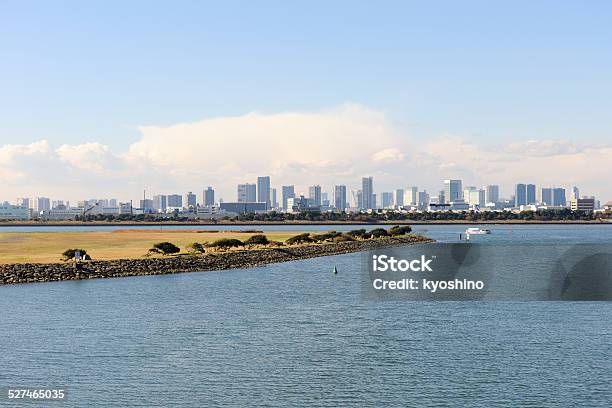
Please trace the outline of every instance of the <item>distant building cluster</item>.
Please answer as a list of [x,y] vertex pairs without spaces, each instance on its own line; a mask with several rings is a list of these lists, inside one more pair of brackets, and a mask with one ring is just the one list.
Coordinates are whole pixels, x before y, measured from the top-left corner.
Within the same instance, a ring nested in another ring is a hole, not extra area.
[[[568,208],[572,210],[597,211],[602,207],[595,197],[581,196],[578,188],[574,186],[568,198],[565,188],[547,186],[538,188],[532,183],[517,183],[510,197],[501,197],[499,185],[465,186],[462,179],[444,179],[441,189],[435,193],[430,193],[415,186],[411,186],[375,193],[374,177],[362,177],[360,188],[348,189],[346,185],[335,185],[328,193],[319,185],[308,186],[308,194],[296,194],[295,185],[283,185],[279,189],[272,187],[270,176],[260,176],[254,183],[237,184],[235,201],[216,200],[215,189],[209,186],[203,189],[200,197],[195,193],[190,191],[184,194],[159,194],[148,197],[145,191],[137,204],[131,201],[121,202],[116,199],[94,199],[84,200],[72,205],[67,201],[53,200],[47,197],[21,198],[14,203],[0,203],[0,220],[71,220],[94,216],[130,216],[144,214],[156,214],[161,217],[179,217],[212,219],[254,213],[278,212],[295,213],[398,211],[403,212],[428,211],[535,211],[541,209],[557,209]],[[607,203],[603,207],[608,210],[612,203]]]

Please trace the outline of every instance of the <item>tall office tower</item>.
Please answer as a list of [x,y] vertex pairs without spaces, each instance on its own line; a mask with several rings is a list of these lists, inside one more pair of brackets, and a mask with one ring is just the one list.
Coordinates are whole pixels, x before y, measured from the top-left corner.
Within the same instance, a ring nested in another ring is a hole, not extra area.
[[246,184],[239,184],[237,188],[237,202],[257,202],[256,195],[256,184],[244,183]]
[[153,206],[153,201],[154,200],[145,198],[140,200],[140,207],[144,213],[151,213],[154,211]]
[[448,179],[449,180],[444,180],[445,202],[446,203],[454,202],[459,200],[463,198],[462,195],[462,180],[458,180]]
[[542,188],[541,191],[541,198],[540,202],[543,204],[548,205],[553,205],[553,203],[552,188]]
[[29,198],[18,198],[17,201],[17,205],[22,207],[24,208],[28,208],[28,210],[31,206],[32,200]]
[[377,209],[378,207],[378,205],[377,196],[375,192],[373,195],[372,193],[372,209]]
[[536,199],[536,186],[533,184],[527,184],[526,189],[526,198],[527,204],[536,204],[537,200]]
[[343,211],[345,210],[347,202],[346,190],[346,186],[344,185],[338,185],[334,186],[334,195],[333,199],[334,207],[336,210]]
[[382,195],[382,200],[381,204],[382,208],[392,208],[393,204],[393,192],[383,192]]
[[272,208],[276,209],[278,207],[277,196],[277,190],[276,188],[272,188],[271,191],[271,204]]
[[574,186],[572,189],[572,199],[576,199],[576,200],[580,198],[579,190],[577,186]]
[[195,208],[197,205],[197,199],[196,195],[191,192],[189,192],[185,195],[184,202],[185,208]]
[[405,205],[416,205],[418,201],[418,187],[416,186],[411,186],[413,187],[408,187],[405,189],[404,202]]
[[167,196],[165,195],[155,195],[153,198],[153,210],[156,212],[160,212],[165,213],[167,208]]
[[373,177],[362,177],[362,205],[361,209],[371,209],[375,208],[374,198],[373,181]]
[[484,207],[486,203],[486,190],[484,189],[472,189],[474,190],[469,190],[466,197],[465,197],[468,204],[472,205],[476,205],[480,207]]
[[463,197],[466,202],[470,201],[469,200],[469,195],[471,191],[475,191],[478,189],[474,186],[465,186],[463,190]]
[[180,208],[182,208],[183,205],[182,196],[178,194],[172,194],[167,196],[167,207]]
[[356,208],[358,209],[362,209],[363,207],[363,197],[362,190],[351,190],[351,206]]
[[270,176],[261,176],[257,178],[257,202],[265,202],[267,205],[267,209],[270,209],[271,205],[270,198],[271,198],[270,183]]
[[34,201],[34,210],[38,212],[48,210],[52,209],[51,208],[51,200],[47,197],[37,197]]
[[425,206],[429,204],[430,198],[429,194],[424,190],[425,191],[418,192],[417,199],[417,205],[421,206]]
[[329,195],[327,192],[323,192],[321,193],[322,201],[322,206],[325,207],[330,207],[330,204]]
[[515,187],[515,197],[514,206],[517,207],[528,204],[527,203],[527,194],[526,185],[522,183],[518,183]]
[[288,199],[291,198],[295,198],[295,192],[294,185],[290,185],[286,186],[282,186],[282,207],[284,211],[288,211]]
[[445,192],[444,190],[440,190],[438,194],[438,203],[441,204],[445,204]]
[[553,188],[552,191],[552,195],[553,205],[556,206],[565,206],[567,205],[565,189],[563,188]]
[[209,186],[203,192],[203,204],[208,207],[213,206],[215,202],[215,192],[213,188]]
[[497,185],[487,185],[485,188],[485,202],[490,203],[495,203],[499,202],[499,186]]
[[321,206],[322,204],[321,190],[321,186],[319,185],[309,186],[309,199],[312,200],[315,206]]
[[395,194],[395,203],[394,201],[395,207],[399,207],[404,205],[404,189],[396,189]]
[[114,198],[111,198],[109,201],[109,206],[114,208],[117,207],[118,207],[118,200]]

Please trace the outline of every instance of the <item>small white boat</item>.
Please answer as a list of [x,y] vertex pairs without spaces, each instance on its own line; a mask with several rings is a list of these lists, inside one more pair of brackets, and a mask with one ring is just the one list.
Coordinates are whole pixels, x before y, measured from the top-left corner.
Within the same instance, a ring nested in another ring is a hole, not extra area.
[[483,229],[476,227],[470,227],[465,230],[465,234],[469,236],[470,235],[480,235],[489,234],[492,232],[491,231],[487,229]]

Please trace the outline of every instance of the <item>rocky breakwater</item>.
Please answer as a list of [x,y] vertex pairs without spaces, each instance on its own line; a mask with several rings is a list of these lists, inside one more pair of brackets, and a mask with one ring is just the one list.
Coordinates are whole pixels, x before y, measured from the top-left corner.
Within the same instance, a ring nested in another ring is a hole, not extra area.
[[104,261],[87,261],[76,264],[74,262],[39,264],[28,263],[0,265],[0,284],[9,284],[120,277],[169,274],[187,272],[205,271],[252,267],[266,264],[283,262],[316,257],[363,251],[379,248],[424,243],[434,241],[425,237],[409,235],[410,236],[390,237],[353,241],[258,249],[209,253],[202,255],[182,255],[157,258],[124,259]]

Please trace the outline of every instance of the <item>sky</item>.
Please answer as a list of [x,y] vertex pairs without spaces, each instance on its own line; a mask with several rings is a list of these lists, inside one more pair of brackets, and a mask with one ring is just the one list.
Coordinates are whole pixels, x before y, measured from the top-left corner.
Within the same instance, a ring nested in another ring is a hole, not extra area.
[[358,189],[361,176],[373,175],[377,192],[416,185],[433,193],[441,188],[443,178],[462,178],[466,185],[500,184],[502,195],[508,197],[515,182],[533,182],[540,186],[579,186],[583,193],[612,201],[612,185],[604,178],[612,169],[612,24],[612,3],[606,1],[424,2],[265,2],[150,2],[23,2],[0,2],[0,201],[39,195],[72,200],[109,197],[137,200],[145,189],[151,193],[198,192],[211,184],[226,201],[234,200],[236,183],[254,181],[257,175],[271,175],[273,188],[287,183],[306,193],[308,184],[321,184],[325,192],[338,182]]

